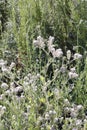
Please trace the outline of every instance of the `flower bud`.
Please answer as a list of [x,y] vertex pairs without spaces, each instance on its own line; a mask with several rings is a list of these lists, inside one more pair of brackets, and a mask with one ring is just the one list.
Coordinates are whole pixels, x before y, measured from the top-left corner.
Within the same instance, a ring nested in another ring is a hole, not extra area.
[[67,59],[70,60],[71,56],[71,51],[69,49],[67,52]]

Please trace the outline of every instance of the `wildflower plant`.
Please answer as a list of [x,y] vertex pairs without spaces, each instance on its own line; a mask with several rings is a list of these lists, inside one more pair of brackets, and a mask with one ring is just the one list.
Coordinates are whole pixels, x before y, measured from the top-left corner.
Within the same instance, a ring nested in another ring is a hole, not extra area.
[[[85,49],[81,46],[83,40],[85,44],[86,42],[86,37],[80,34],[82,28],[82,33],[86,32],[86,18],[84,14],[84,18],[79,10],[82,10],[84,13],[83,4],[85,8],[86,1],[70,1],[66,0],[60,1],[55,0],[54,1],[34,0],[29,1],[27,0],[20,1],[22,0],[15,1],[13,0],[8,0],[10,10],[10,17],[6,23],[6,29],[2,34],[1,30],[2,26],[0,23],[0,30],[2,39],[0,39],[0,44],[3,43],[0,49],[0,97],[0,129],[5,130],[67,130],[86,130],[87,128],[87,67],[86,44]],[[73,47],[74,43],[76,45]],[[85,29],[83,29],[84,25]]]

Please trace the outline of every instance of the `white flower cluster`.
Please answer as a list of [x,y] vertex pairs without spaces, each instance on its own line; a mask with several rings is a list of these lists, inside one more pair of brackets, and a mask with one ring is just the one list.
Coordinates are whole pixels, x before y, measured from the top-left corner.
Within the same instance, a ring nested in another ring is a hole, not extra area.
[[13,94],[17,94],[23,92],[23,87],[22,86],[18,86],[16,87],[10,86],[10,89]]
[[69,79],[71,79],[76,78],[74,79],[78,78],[78,74],[74,71],[76,71],[74,66],[72,69],[71,67],[69,74],[68,72]]
[[53,53],[51,52],[55,51],[55,49],[53,43],[54,41],[54,37],[50,36],[48,41],[48,45],[47,43],[49,54],[50,52]]
[[1,105],[0,106],[0,117],[5,113],[6,109],[6,107]]
[[76,60],[80,59],[78,60],[82,59],[82,55],[78,53],[75,53],[74,55],[74,59]]
[[64,113],[66,116],[69,112],[70,113],[70,117],[73,118],[79,117],[77,116],[79,115],[82,110],[83,112],[83,106],[79,104],[80,105],[72,104],[72,108],[69,103],[65,104],[67,103],[63,104],[65,105],[64,109]]
[[0,67],[3,73],[8,73],[9,74],[12,69],[16,66],[14,62],[12,62],[8,68],[7,63],[8,62],[2,59],[0,61]]
[[79,77],[78,76],[78,74],[74,72],[69,72],[69,77],[70,79],[75,78]]
[[[48,42],[47,41],[48,44],[47,45],[49,53],[52,53],[53,58],[61,58],[63,55],[62,49],[58,48],[60,49],[55,49],[55,46],[53,45],[54,37],[50,36]],[[40,36],[39,37],[38,35],[37,40],[33,40],[33,45],[37,48],[39,48],[44,49],[45,47],[44,39]]]
[[0,67],[2,67],[6,65],[7,63],[7,61],[5,61],[2,59],[0,59]]
[[36,91],[37,89],[37,84],[36,84],[40,76],[39,74],[35,75],[32,75],[30,72],[28,75],[24,77],[23,86],[24,86],[24,90],[27,91],[32,89],[32,91]]
[[52,54],[54,58],[61,58],[63,55],[63,53],[61,49],[60,48],[55,50],[54,50]]
[[17,65],[13,62],[12,62],[9,67],[10,71],[11,70]]
[[37,40],[33,40],[33,45],[37,48],[44,48],[45,46],[45,44],[43,39],[40,35],[39,37],[38,35]]
[[49,111],[45,113],[45,120],[49,120],[53,117],[52,116],[56,115],[56,111],[54,110],[49,110]]
[[48,51],[51,52],[54,58],[61,58],[63,55],[62,49],[58,48],[60,49],[55,49],[53,44],[54,38],[55,37],[50,36],[48,42]]
[[9,88],[8,84],[3,82],[0,87],[4,90],[7,90]]
[[2,58],[0,61],[0,67],[2,71],[2,72],[7,73],[9,73],[9,71],[6,65],[7,65],[7,61],[4,61]]

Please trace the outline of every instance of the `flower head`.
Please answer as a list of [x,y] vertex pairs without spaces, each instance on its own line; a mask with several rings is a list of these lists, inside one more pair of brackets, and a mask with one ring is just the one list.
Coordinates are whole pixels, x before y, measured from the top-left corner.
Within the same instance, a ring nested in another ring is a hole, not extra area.
[[13,62],[12,62],[9,68],[10,70],[16,66],[17,65]]
[[75,52],[74,57],[75,60],[82,59],[82,55],[78,53],[76,53]]
[[55,50],[54,45],[50,45],[49,43],[48,48],[49,52],[53,53]]
[[54,58],[61,58],[63,54],[62,50],[59,48],[60,49],[56,49],[55,52],[54,50],[52,54]]
[[4,66],[3,65],[1,69],[3,73],[5,73],[9,74],[10,73],[10,69],[8,67]]
[[71,72],[75,72],[76,71],[75,67],[74,67],[70,69]]
[[40,48],[44,48],[45,46],[43,38],[40,36],[38,36],[36,41],[35,39],[33,42],[33,43],[35,47]]
[[8,90],[8,86],[9,87],[7,83],[2,83],[1,86],[1,88],[6,90],[7,88]]
[[63,65],[60,69],[60,72],[65,73],[67,69],[66,66]]
[[50,36],[48,41],[48,45],[52,45],[54,41],[54,37]]
[[75,79],[78,77],[78,74],[74,72],[69,72],[69,74],[68,74],[70,79],[76,78]]
[[7,61],[4,61],[2,58],[0,61],[0,67],[2,67],[6,65],[7,63]]
[[67,59],[70,60],[71,56],[71,51],[69,49],[67,52]]

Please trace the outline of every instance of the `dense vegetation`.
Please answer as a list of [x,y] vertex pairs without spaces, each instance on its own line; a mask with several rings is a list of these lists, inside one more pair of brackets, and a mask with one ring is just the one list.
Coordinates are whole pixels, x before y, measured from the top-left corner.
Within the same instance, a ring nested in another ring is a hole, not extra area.
[[87,1],[85,0],[0,0],[0,130],[87,130]]

